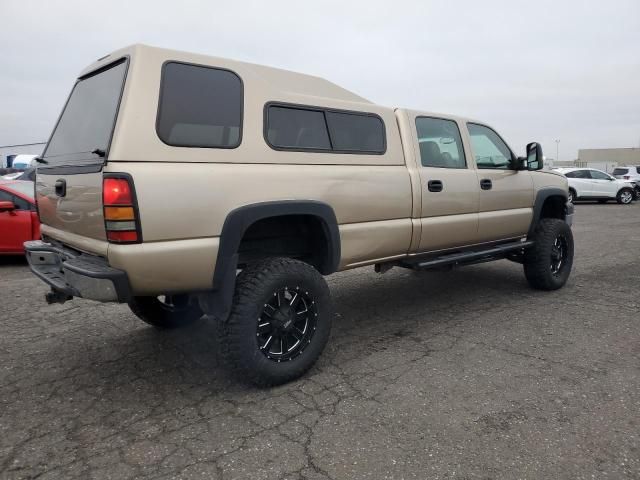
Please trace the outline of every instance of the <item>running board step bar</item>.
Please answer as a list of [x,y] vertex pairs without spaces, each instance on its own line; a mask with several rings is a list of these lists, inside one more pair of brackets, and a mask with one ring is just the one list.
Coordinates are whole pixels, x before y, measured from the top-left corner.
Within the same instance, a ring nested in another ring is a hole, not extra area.
[[403,260],[400,264],[400,266],[416,269],[425,269],[446,266],[452,266],[465,264],[478,263],[506,257],[510,253],[528,248],[535,243],[532,241],[520,241],[492,247],[487,249],[452,253],[441,255],[427,259]]

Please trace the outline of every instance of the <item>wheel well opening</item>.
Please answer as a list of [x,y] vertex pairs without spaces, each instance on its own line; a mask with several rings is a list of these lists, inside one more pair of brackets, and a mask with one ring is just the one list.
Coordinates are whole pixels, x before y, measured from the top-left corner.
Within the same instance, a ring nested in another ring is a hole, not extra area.
[[564,220],[566,217],[566,198],[559,196],[551,196],[545,200],[541,211],[540,218],[555,218]]
[[313,215],[286,215],[266,218],[256,221],[247,228],[243,236],[238,249],[239,258],[238,267],[243,268],[248,264],[267,257],[281,256],[299,259],[312,265],[322,273],[327,269],[329,258],[329,246],[327,229],[322,219]]

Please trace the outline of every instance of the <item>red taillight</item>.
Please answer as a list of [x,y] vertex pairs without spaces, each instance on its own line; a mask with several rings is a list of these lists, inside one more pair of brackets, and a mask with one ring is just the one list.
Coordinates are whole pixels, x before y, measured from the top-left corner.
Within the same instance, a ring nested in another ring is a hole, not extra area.
[[116,205],[125,205],[129,206],[133,204],[131,189],[128,180],[124,178],[105,178],[103,182],[103,204],[111,206]]
[[624,177],[623,175],[623,179],[628,180],[631,178],[629,175],[625,175]]
[[132,181],[131,177],[125,176],[109,177],[103,178],[103,210],[107,240],[113,243],[136,243],[141,242],[141,238],[139,224],[139,218]]
[[114,242],[138,242],[138,236],[136,231],[107,231],[107,237],[109,241]]

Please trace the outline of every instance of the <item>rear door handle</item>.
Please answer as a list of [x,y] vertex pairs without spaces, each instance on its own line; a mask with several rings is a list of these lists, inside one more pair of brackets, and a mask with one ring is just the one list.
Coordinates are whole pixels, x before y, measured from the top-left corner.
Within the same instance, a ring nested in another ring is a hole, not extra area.
[[443,189],[443,185],[442,181],[438,180],[431,180],[427,182],[428,190],[431,192],[441,192]]
[[480,182],[480,186],[482,190],[488,190],[492,189],[492,181],[489,179],[482,179]]

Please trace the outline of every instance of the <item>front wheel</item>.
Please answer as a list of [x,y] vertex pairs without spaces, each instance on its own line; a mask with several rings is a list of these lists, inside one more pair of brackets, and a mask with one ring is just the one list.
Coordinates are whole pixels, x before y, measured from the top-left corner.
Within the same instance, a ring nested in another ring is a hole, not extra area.
[[333,314],[328,286],[320,273],[311,266],[303,262],[287,258],[271,258],[247,266],[238,276],[230,317],[223,324],[220,346],[223,355],[229,365],[238,372],[241,377],[259,386],[270,386],[285,383],[301,376],[314,364],[326,345],[330,332]]
[[574,245],[572,232],[570,228],[564,221],[559,219],[545,218],[540,221],[533,236],[534,245],[525,252],[524,261],[524,272],[528,282],[534,288],[542,290],[555,290],[563,287],[569,277],[572,267],[574,251]]
[[616,199],[619,204],[623,204],[627,205],[631,203],[632,202],[634,198],[634,194],[632,190],[628,188],[622,188],[618,193]]
[[163,329],[170,329],[185,326],[197,320],[204,315],[198,304],[192,301],[188,294],[178,294],[176,295],[165,295],[156,297],[146,296],[137,296],[132,298],[128,304],[132,312],[139,318],[145,322],[155,327]]

